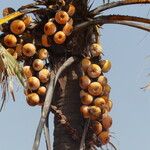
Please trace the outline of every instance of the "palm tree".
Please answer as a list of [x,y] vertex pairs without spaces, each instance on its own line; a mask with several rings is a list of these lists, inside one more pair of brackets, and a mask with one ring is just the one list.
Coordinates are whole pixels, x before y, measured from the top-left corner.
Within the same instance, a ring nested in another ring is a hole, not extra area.
[[[22,7],[16,12],[9,8],[5,9],[6,16],[0,20],[0,24],[2,24],[4,34],[1,35],[1,42],[3,38],[8,29],[9,23],[13,20],[21,17],[28,13],[32,13],[34,15],[35,19],[32,26],[29,29],[32,39],[35,43],[37,47],[41,46],[39,41],[43,33],[41,29],[47,21],[59,9],[68,9],[64,5],[65,2],[67,7],[71,3],[75,6],[76,10],[75,15],[72,17],[74,21],[74,28],[72,34],[68,38],[65,44],[60,45],[56,45],[47,48],[49,52],[49,57],[47,65],[51,68],[51,79],[49,84],[47,88],[47,92],[44,103],[38,127],[36,132],[35,139],[33,146],[33,150],[37,150],[39,146],[41,135],[44,128],[46,145],[48,150],[50,150],[49,128],[48,124],[49,113],[51,112],[55,114],[54,123],[55,127],[54,132],[54,139],[53,150],[65,150],[70,149],[72,150],[95,149],[102,146],[101,142],[97,142],[97,138],[94,137],[93,133],[87,131],[89,128],[90,120],[88,119],[84,120],[79,110],[81,105],[79,93],[80,93],[79,78],[84,73],[81,69],[80,63],[83,57],[91,57],[89,47],[92,43],[99,42],[99,30],[106,24],[119,24],[137,28],[143,30],[150,31],[150,19],[143,18],[134,16],[116,15],[103,15],[103,12],[106,10],[126,5],[139,4],[149,4],[150,0],[125,0],[105,3],[93,9],[89,4],[91,0],[66,0],[66,2],[62,0],[47,0],[43,1],[39,0],[35,0],[35,2]],[[16,61],[5,49],[5,46],[2,41],[1,47],[0,60],[2,68],[0,68],[1,74],[1,81],[3,85],[4,89],[3,96],[3,100],[2,107],[5,100],[8,88],[14,98],[10,80],[15,74],[24,87],[24,78],[21,72],[22,70],[19,64],[21,64],[24,59]],[[25,35],[25,39],[22,36],[23,40],[26,40],[27,35]],[[108,143],[115,148],[111,142]]]

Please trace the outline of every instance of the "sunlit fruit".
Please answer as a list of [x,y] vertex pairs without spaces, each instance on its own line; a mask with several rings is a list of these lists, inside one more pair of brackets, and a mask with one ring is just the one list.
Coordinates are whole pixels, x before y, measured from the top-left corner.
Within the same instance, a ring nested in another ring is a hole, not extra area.
[[112,118],[107,114],[103,114],[101,123],[102,123],[103,128],[107,130],[108,129],[111,127],[112,123]]
[[44,65],[44,62],[40,59],[36,59],[34,60],[32,65],[34,70],[37,71],[41,71],[39,70],[43,69]]
[[22,19],[26,27],[27,27],[31,24],[32,20],[32,17],[30,16],[26,16]]
[[55,14],[55,19],[57,23],[62,24],[66,24],[67,23],[69,19],[69,14],[68,16],[67,12],[61,10],[59,11]]
[[5,36],[4,39],[4,44],[9,47],[15,47],[17,42],[17,38],[12,34],[9,34]]
[[37,90],[40,86],[40,82],[38,78],[33,76],[31,78],[30,76],[27,80],[27,85],[28,89],[33,90]]
[[96,64],[92,64],[88,67],[87,72],[87,73],[90,78],[95,78],[99,77],[101,73],[101,69],[100,66],[99,66]]
[[102,131],[98,136],[99,139],[102,145],[106,145],[109,141],[110,140],[109,131]]
[[91,53],[93,57],[96,57],[101,55],[102,53],[102,49],[101,45],[97,44],[99,43],[95,43],[91,45],[90,50]]
[[53,35],[57,30],[56,25],[52,22],[51,21],[47,22],[44,26],[44,33],[47,35]]
[[32,74],[31,66],[24,66],[22,72],[23,70],[23,75],[27,78],[32,77],[33,73]]
[[86,105],[90,105],[93,101],[93,96],[87,93],[85,93],[83,97],[81,99],[82,104]]
[[103,86],[107,84],[107,82],[108,82],[106,77],[102,75],[98,77],[98,82]]
[[45,95],[47,90],[45,86],[41,86],[41,88],[40,86],[37,92],[39,95]]
[[19,20],[15,20],[10,24],[10,28],[11,32],[17,35],[18,35],[24,32],[26,27],[25,28],[25,23],[21,20],[17,19]]
[[79,80],[79,84],[82,89],[87,89],[89,85],[91,82],[90,78],[89,77],[85,75],[86,76],[81,76]]
[[106,104],[105,99],[101,97],[97,97],[94,101],[94,105],[98,107],[101,107],[105,105]]
[[89,108],[89,112],[91,119],[92,117],[96,117],[96,118],[100,116],[101,112],[101,109],[99,107],[95,106],[90,106]]
[[39,75],[38,76],[41,82],[44,83],[48,82],[50,77],[50,73],[48,69],[42,69],[39,73]]
[[102,92],[102,87],[100,83],[98,82],[92,82],[88,87],[88,91],[91,95],[95,96],[99,96]]
[[19,56],[23,55],[22,54],[23,45],[21,44],[17,44],[16,47],[15,51],[18,55]]
[[69,3],[69,8],[67,13],[68,13],[69,16],[73,16],[75,12],[76,9],[74,5],[70,4]]
[[27,102],[30,106],[34,106],[38,104],[40,101],[39,95],[36,93],[30,93],[32,94],[28,94],[27,97]]
[[63,44],[64,43],[66,39],[66,35],[61,31],[57,31],[59,32],[55,33],[54,38],[55,43],[59,44]]
[[110,100],[109,99],[107,103],[108,109],[108,111],[112,111],[111,110],[113,106],[113,102]]
[[111,69],[111,62],[108,60],[101,60],[100,63],[101,69],[102,67],[102,72],[106,73],[107,72]]
[[92,123],[92,127],[94,131],[96,134],[97,135],[101,133],[103,128],[102,127],[101,123],[97,121],[93,121]]
[[82,59],[81,63],[82,69],[86,72],[88,68],[91,64],[91,62],[89,58],[85,58],[83,59]]
[[89,112],[89,107],[84,105],[80,107],[80,111],[84,118],[89,118],[90,117]]
[[108,95],[110,93],[111,89],[110,85],[107,84],[103,87],[104,95]]
[[28,43],[24,45],[22,50],[24,55],[28,57],[32,57],[36,52],[36,48],[34,44],[30,43]]
[[63,31],[66,36],[68,36],[72,33],[73,29],[73,26],[68,23],[67,22],[65,26],[64,26],[62,31]]
[[51,45],[48,39],[48,36],[44,34],[43,33],[41,40],[42,45],[45,47],[50,47]]
[[48,58],[48,53],[47,49],[42,48],[43,49],[41,49],[38,51],[38,55],[39,59],[43,60]]

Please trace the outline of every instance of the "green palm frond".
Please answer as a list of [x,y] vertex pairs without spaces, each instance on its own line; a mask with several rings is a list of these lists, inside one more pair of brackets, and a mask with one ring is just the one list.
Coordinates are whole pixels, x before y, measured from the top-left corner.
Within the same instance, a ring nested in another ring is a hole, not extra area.
[[2,104],[0,110],[2,110],[4,103],[6,99],[7,92],[11,92],[10,93],[14,101],[15,99],[15,98],[13,90],[13,79],[16,78],[17,78],[23,87],[25,86],[24,84],[24,80],[23,76],[21,72],[22,72],[22,68],[21,66],[13,57],[1,44],[0,46],[0,83],[2,87]]

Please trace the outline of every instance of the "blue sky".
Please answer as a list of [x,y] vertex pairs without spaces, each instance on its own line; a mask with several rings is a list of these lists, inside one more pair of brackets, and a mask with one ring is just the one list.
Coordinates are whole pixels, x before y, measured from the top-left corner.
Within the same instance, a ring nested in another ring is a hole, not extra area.
[[[149,146],[150,138],[149,139],[150,132],[150,91],[145,92],[139,88],[141,87],[150,81],[150,77],[148,75],[150,72],[150,57],[148,57],[150,54],[150,34],[146,32],[141,30],[119,25],[104,25],[101,31],[101,40],[103,47],[105,56],[103,57],[112,60],[112,69],[107,75],[112,88],[111,97],[114,103],[114,106],[112,110],[111,115],[113,119],[113,125],[111,129],[112,135],[116,138],[112,138],[113,142],[119,150],[150,150],[150,144]],[[15,103],[9,98],[4,110],[0,114],[0,150],[28,150],[32,149],[32,145],[36,128],[39,120],[40,111],[39,107],[30,107],[26,104],[24,96],[20,87],[17,87],[16,92],[16,97],[17,101]],[[127,14],[150,18],[150,5],[136,5],[134,6],[122,7],[118,9],[116,8],[106,12],[105,14]],[[0,1],[0,12],[2,12],[2,9],[9,6],[17,8],[23,4],[26,4],[32,2],[31,0],[21,1],[9,0],[4,1],[6,2]],[[43,140],[40,147],[40,150],[45,150],[45,144]],[[50,117],[51,123],[50,128],[53,129],[52,117]],[[99,0],[95,0],[95,6],[99,4]]]

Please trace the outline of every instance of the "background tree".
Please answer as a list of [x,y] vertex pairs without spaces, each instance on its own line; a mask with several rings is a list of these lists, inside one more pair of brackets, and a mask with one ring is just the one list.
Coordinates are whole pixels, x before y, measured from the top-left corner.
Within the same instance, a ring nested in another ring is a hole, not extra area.
[[[110,18],[107,17],[106,18],[108,18],[109,20],[110,23],[111,21],[114,23],[114,19],[114,17],[112,21],[111,19],[111,16]],[[68,108],[67,105],[67,104],[65,104],[65,106],[68,112],[68,109],[70,106],[70,104]],[[88,20],[87,24],[91,23],[89,24],[91,24],[92,21],[89,22]],[[78,81],[77,80],[75,84],[78,85]],[[129,19],[130,19],[130,17],[128,17],[124,20]],[[84,46],[85,42],[82,41]],[[116,23],[122,23],[120,22],[115,22]],[[65,143],[66,142],[63,142],[63,146]],[[81,34],[82,35],[83,35],[82,31]],[[67,92],[68,94],[71,92]],[[73,82],[69,82],[72,83],[73,85]],[[82,6],[82,5],[83,4],[79,5]],[[119,19],[118,19],[119,21],[121,20]],[[76,107],[75,110],[77,110]],[[59,144],[60,144],[60,143],[58,140]],[[122,15],[121,18],[123,17]],[[72,88],[67,88],[70,89]],[[71,117],[72,118],[73,120],[73,117]],[[69,142],[72,143],[74,142]],[[107,19],[106,20],[107,23]],[[141,20],[140,18],[139,20]],[[83,44],[79,44],[81,45]],[[73,104],[72,102],[71,104]],[[61,131],[63,131],[62,129]],[[143,19],[142,18],[142,20],[143,20]],[[145,20],[145,19],[144,18],[144,20]],[[124,22],[123,21],[123,23],[124,23]],[[125,23],[126,23],[126,22],[125,21]],[[142,26],[142,28],[143,28],[143,27]],[[147,30],[148,30],[148,29],[147,28]],[[93,35],[93,32],[92,33]],[[86,46],[86,45],[85,44],[85,46]],[[80,46],[80,47],[81,47],[82,46]],[[76,66],[75,65],[75,67],[76,67]],[[77,68],[77,70],[78,70],[78,69]],[[70,84],[70,86],[71,86],[71,85]],[[71,95],[72,95],[72,94],[71,93]],[[66,101],[65,100],[65,102],[66,102]],[[69,103],[68,102],[68,104],[69,104]],[[74,107],[73,106],[73,108],[74,108]],[[65,113],[65,110],[64,111]],[[67,113],[67,112],[66,111],[66,113]],[[69,114],[70,114],[70,113],[69,112]],[[75,119],[76,118],[74,118],[74,119]],[[56,129],[57,129],[57,128],[56,127]],[[56,131],[56,133],[57,133],[57,132]],[[59,136],[60,136],[60,135],[59,134]],[[64,136],[64,135],[63,134],[63,136]],[[65,137],[64,138],[65,140]],[[70,138],[69,139],[70,141]],[[68,140],[67,139],[67,141],[68,141]]]

